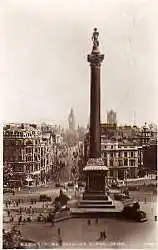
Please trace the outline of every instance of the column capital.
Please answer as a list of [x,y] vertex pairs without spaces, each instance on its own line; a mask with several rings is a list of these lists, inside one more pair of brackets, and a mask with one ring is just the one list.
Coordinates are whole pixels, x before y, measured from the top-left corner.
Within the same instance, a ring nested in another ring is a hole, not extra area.
[[102,62],[104,59],[104,54],[96,53],[91,53],[93,54],[89,54],[87,57],[87,60],[90,64],[92,66],[100,66]]

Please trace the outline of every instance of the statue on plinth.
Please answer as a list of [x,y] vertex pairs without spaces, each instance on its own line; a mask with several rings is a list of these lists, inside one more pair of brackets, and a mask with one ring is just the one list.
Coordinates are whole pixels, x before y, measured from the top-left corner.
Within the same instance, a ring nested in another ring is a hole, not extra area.
[[99,32],[98,33],[97,28],[94,28],[94,31],[92,36],[93,46],[93,50],[97,50],[97,49],[99,46],[99,40],[98,42]]

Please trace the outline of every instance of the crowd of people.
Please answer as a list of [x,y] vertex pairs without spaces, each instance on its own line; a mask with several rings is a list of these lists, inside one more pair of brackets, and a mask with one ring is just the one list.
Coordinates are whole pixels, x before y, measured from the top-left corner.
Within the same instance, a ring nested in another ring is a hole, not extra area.
[[[52,202],[38,202],[35,200],[30,199],[29,203],[25,203],[23,200],[19,199],[17,201],[13,200],[9,200],[5,202],[5,207],[4,209],[5,213],[3,235],[3,248],[21,248],[20,245],[21,240],[23,240],[20,230],[18,228],[20,225],[34,221],[41,223],[39,222],[50,222],[52,226],[54,223],[55,214],[58,210],[53,204]],[[62,236],[61,238],[60,227],[57,232],[57,240],[59,245],[62,245]],[[10,230],[6,230],[5,228],[5,224],[7,224],[7,218],[10,225]],[[58,198],[58,205],[60,200],[60,198],[59,200],[60,195]]]

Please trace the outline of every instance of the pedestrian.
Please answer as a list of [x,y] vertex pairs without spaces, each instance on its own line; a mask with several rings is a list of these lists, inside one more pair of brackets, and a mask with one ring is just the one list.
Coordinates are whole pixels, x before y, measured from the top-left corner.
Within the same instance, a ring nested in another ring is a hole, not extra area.
[[52,228],[54,225],[54,218],[52,218]]
[[13,216],[11,216],[10,221],[10,222],[14,222],[14,220]]
[[60,235],[58,238],[58,242],[59,246],[62,246],[62,239]]
[[105,229],[102,234],[103,236],[104,241],[107,237]]
[[157,221],[157,216],[155,216],[155,221]]
[[22,216],[20,216],[18,222],[19,226],[22,221]]
[[61,234],[61,231],[59,227],[58,229],[58,236],[62,235]]
[[8,209],[8,218],[10,215],[10,211]]
[[19,212],[21,216],[22,213],[22,208],[20,206]]
[[90,219],[89,218],[87,222],[89,226],[91,223]]
[[100,235],[99,240],[102,240],[103,238],[103,233],[104,232],[100,231]]

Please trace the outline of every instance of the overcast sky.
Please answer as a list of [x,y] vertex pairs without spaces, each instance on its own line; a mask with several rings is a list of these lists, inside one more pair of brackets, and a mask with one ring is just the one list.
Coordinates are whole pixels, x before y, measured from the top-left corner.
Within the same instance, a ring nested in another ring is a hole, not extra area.
[[100,34],[99,38],[100,42],[100,51],[105,54],[105,58],[101,68],[101,113],[102,121],[106,122],[106,114],[107,110],[114,109],[117,113],[118,122],[128,124],[134,122],[134,111],[136,123],[140,125],[145,122],[158,122],[157,102],[158,86],[157,82],[158,78],[157,62],[158,48],[157,16],[158,0],[148,0],[81,0],[42,0],[21,0],[17,1],[5,1],[5,30],[6,52],[4,95],[4,113],[3,118],[5,122],[13,122],[32,121],[36,122],[43,121],[66,124],[68,115],[72,106],[78,124],[86,126],[89,119],[90,81],[90,68],[87,59],[87,54],[91,52],[92,44],[91,37],[94,27],[98,27]]

